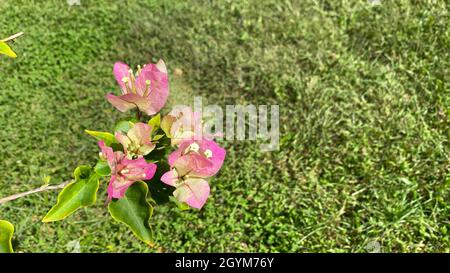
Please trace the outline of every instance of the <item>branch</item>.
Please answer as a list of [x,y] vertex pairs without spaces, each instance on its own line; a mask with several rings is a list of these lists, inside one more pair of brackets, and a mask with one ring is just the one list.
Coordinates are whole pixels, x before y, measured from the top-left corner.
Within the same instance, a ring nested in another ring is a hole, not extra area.
[[71,182],[74,180],[69,180],[57,185],[52,186],[48,185],[45,185],[35,189],[29,191],[16,194],[6,197],[0,199],[0,205],[13,200],[29,195],[40,192],[46,191],[48,190],[61,189],[63,188]]
[[13,40],[23,35],[24,33],[22,32],[18,32],[20,33],[17,33],[9,37],[2,40],[0,41],[7,42]]

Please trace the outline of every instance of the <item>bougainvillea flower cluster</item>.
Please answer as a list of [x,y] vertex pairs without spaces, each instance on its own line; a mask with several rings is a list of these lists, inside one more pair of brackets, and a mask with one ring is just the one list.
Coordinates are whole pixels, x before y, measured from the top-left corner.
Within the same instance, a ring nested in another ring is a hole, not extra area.
[[[191,207],[199,209],[203,207],[210,193],[209,181],[220,169],[224,161],[226,152],[213,140],[213,136],[207,134],[203,131],[201,114],[193,111],[189,106],[177,106],[162,119],[159,125],[166,138],[170,139],[170,147],[177,149],[168,156],[167,161],[170,166],[170,170],[161,176],[160,180],[167,185],[174,187],[173,196],[180,202],[185,203]],[[113,151],[112,147],[107,147],[103,141],[98,142],[101,149],[101,157],[105,158],[111,170],[111,177],[108,189],[108,200],[115,198],[119,199],[123,197],[128,187],[137,181],[147,181],[152,179],[158,166],[151,162],[147,162],[146,157],[151,155],[161,141],[161,136],[152,140],[152,136],[155,136],[157,129],[146,123],[138,121],[134,123],[127,132],[117,131],[114,136],[116,141],[121,144],[122,151]],[[122,91],[121,97],[110,94],[106,95],[107,100],[120,111],[125,112],[134,108],[149,115],[154,115],[162,109],[168,97],[169,89],[167,71],[165,63],[161,60],[155,64],[148,64],[138,68],[136,75],[125,63],[117,62],[114,66],[113,73]]]
[[[115,125],[113,133],[87,130],[88,134],[96,138],[100,149],[99,158],[95,166],[81,165],[74,170],[73,180],[66,184],[58,196],[56,203],[41,221],[50,222],[63,220],[79,209],[95,204],[99,190],[103,180],[108,180],[106,204],[112,218],[130,228],[134,235],[148,245],[153,245],[153,232],[149,222],[155,207],[171,201],[182,211],[190,208],[201,209],[205,204],[210,194],[210,183],[222,166],[227,152],[214,141],[215,135],[208,135],[204,128],[201,114],[186,106],[176,106],[165,117],[159,113],[166,103],[169,93],[168,73],[164,62],[160,60],[155,64],[150,63],[138,68],[135,73],[128,65],[121,62],[114,63],[113,74],[121,89],[121,95],[107,94],[106,98],[117,110],[128,113]],[[147,120],[143,114],[150,116]]]

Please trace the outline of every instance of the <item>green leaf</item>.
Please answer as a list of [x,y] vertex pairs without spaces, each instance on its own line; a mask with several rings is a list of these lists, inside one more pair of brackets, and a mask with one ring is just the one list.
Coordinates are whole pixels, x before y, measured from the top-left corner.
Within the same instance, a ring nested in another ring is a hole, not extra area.
[[85,130],[85,132],[99,140],[101,140],[105,142],[105,145],[110,146],[114,143],[118,143],[117,142],[115,138],[114,135],[108,132],[103,132],[95,131]]
[[94,169],[95,172],[100,176],[107,176],[111,174],[111,171],[109,166],[107,162],[103,160],[99,160]]
[[124,120],[126,121],[121,121],[116,124],[114,131],[117,132],[126,133],[130,130],[133,125],[133,122],[128,121]]
[[14,232],[14,226],[10,223],[9,222],[4,220],[0,220],[0,253],[12,253],[14,252],[12,246],[11,240]]
[[115,220],[127,225],[138,238],[144,242],[150,245],[152,244],[152,231],[149,225],[149,220],[153,212],[153,208],[147,200],[148,188],[147,184],[141,181],[138,181],[128,188],[124,197],[110,202],[108,208],[111,215]]
[[[74,173],[75,175],[75,182],[70,183],[62,190],[58,196],[57,203],[47,214],[42,221],[47,222],[58,221],[64,219],[80,208],[94,204],[96,201],[96,196],[99,186],[99,178],[98,174],[92,172],[91,168],[85,166],[77,168]],[[90,171],[90,175],[87,177],[87,167]]]
[[73,174],[76,181],[79,180],[83,179],[87,179],[91,176],[92,172],[92,168],[90,166],[82,165],[80,166],[79,166],[74,170],[74,174]]
[[151,139],[154,141],[156,141],[160,139],[166,135],[163,134],[158,134],[160,135],[156,135]]
[[0,54],[3,54],[13,58],[16,58],[17,56],[15,52],[10,48],[8,44],[2,41],[0,41]]
[[160,127],[161,119],[160,114],[157,114],[157,115],[151,118],[148,123],[152,128],[152,131],[155,132],[156,132],[156,130]]

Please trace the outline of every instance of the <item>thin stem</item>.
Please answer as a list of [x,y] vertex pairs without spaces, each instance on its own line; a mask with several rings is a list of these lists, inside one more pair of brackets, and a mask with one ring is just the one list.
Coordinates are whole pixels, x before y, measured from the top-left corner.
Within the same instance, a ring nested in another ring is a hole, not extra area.
[[7,42],[13,40],[23,35],[24,33],[22,32],[18,32],[20,33],[17,33],[9,37],[2,40],[0,41]]
[[48,190],[61,189],[63,188],[71,182],[74,180],[69,180],[57,185],[52,185],[54,186],[46,185],[45,185],[35,189],[29,191],[16,194],[6,197],[0,199],[0,205],[10,201],[36,193],[46,191]]
[[142,113],[141,112],[138,108],[137,111],[137,117],[138,123],[141,119]]

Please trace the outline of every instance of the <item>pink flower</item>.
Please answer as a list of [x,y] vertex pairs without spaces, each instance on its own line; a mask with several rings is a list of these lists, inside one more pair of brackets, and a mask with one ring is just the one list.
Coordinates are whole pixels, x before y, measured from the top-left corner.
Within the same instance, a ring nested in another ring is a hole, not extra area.
[[161,59],[155,64],[150,63],[141,68],[139,67],[136,77],[128,65],[120,62],[115,63],[113,71],[115,78],[122,90],[122,95],[116,96],[110,93],[106,97],[108,101],[121,112],[125,112],[136,107],[141,111],[149,115],[153,115],[160,111],[165,104],[168,97],[169,91],[167,70],[165,64]]
[[163,118],[161,125],[164,131],[168,134],[171,139],[171,144],[174,146],[179,144],[183,141],[187,140],[202,139],[203,137],[207,137],[207,135],[203,136],[204,135],[202,123],[202,118],[200,112],[194,112],[190,107],[186,106],[180,106],[173,109],[168,115]]
[[187,203],[189,206],[200,209],[205,204],[210,192],[209,184],[204,178],[210,177],[216,174],[222,166],[226,153],[224,149],[219,146],[213,141],[204,139],[200,141],[190,140],[192,141],[185,141],[181,143],[178,150],[169,155],[169,163],[172,168],[161,177],[161,181],[176,188],[173,194],[178,201]]
[[116,139],[121,143],[127,156],[127,157],[131,159],[135,157],[144,156],[148,154],[155,148],[155,144],[152,143],[151,140],[152,127],[148,124],[139,122],[139,123],[134,124],[132,128],[128,131],[126,135],[119,132],[115,134]]
[[123,152],[118,151],[114,152],[111,147],[107,147],[103,141],[99,141],[98,144],[101,150],[101,156],[106,159],[111,170],[111,178],[108,187],[108,202],[113,198],[122,198],[130,185],[139,180],[149,180],[155,175],[157,165],[153,163],[147,163],[143,157],[133,160],[127,159]]
[[[215,142],[211,140],[204,139],[199,141],[197,140],[190,140],[182,142],[177,150],[171,153],[168,158],[169,165],[173,166],[178,159],[185,156],[189,159],[190,165],[197,176],[208,177],[215,175],[220,169],[224,161],[226,153],[225,149],[219,146]],[[208,161],[208,164],[204,163]]]
[[210,189],[209,185],[207,181],[201,177],[196,176],[192,169],[191,163],[188,157],[185,156],[178,159],[174,165],[171,171],[166,172],[161,178],[161,181],[171,186],[177,187],[173,193],[174,196],[178,201],[183,202],[194,208],[201,209],[206,202],[207,198],[209,197]]

